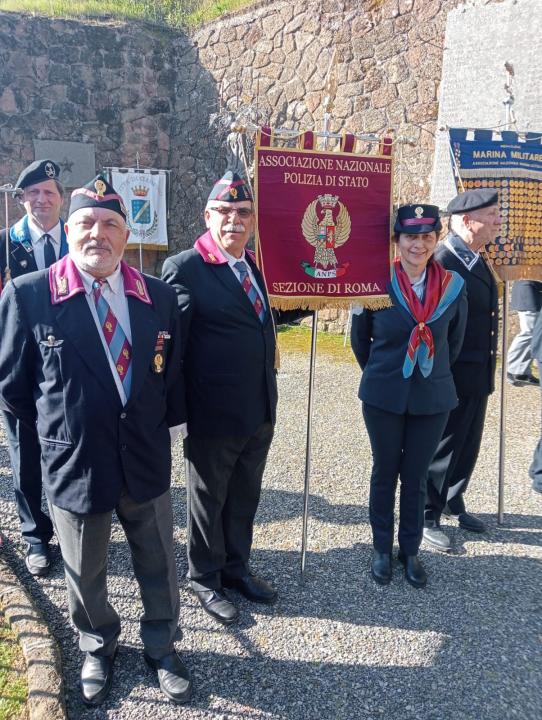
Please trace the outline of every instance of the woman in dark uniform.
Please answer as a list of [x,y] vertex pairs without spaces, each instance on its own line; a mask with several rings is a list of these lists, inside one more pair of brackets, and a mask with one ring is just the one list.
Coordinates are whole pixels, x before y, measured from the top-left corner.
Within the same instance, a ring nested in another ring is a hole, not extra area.
[[352,326],[352,348],[363,371],[359,392],[373,456],[369,507],[374,549],[371,570],[374,580],[380,584],[390,583],[392,573],[391,553],[393,547],[395,490],[400,476],[399,560],[403,563],[407,581],[415,587],[424,587],[428,578],[417,555],[422,535],[427,470],[446,424],[449,412],[458,403],[450,367],[460,350],[465,329],[467,306],[463,279],[456,273],[445,269],[432,258],[441,226],[437,206],[420,204],[399,207],[394,229],[394,238],[400,255],[392,264],[392,277],[388,289],[392,302],[391,308],[375,311],[360,309],[354,311]]

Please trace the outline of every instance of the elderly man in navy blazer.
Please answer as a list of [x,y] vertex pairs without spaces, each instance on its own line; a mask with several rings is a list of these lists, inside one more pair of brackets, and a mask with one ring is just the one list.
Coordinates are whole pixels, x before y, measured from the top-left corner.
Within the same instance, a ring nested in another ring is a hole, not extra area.
[[213,187],[205,209],[207,232],[196,241],[194,248],[167,259],[161,276],[176,289],[181,316],[187,405],[188,436],[185,440],[188,496],[188,555],[190,584],[204,610],[220,623],[229,624],[237,619],[239,612],[223,588],[232,588],[254,602],[273,603],[277,593],[265,580],[251,573],[249,563],[254,519],[260,496],[262,478],[274,428],[277,399],[274,326],[263,278],[255,264],[253,254],[246,247],[254,228],[253,203],[249,188],[241,177],[228,171]]
[[27,427],[37,427],[45,492],[64,561],[71,619],[78,631],[80,648],[86,653],[81,675],[82,697],[89,706],[102,703],[110,690],[121,620],[107,598],[107,555],[114,510],[129,541],[135,577],[139,584],[144,611],[139,624],[147,663],[157,671],[161,689],[172,701],[185,702],[192,692],[189,676],[173,647],[179,616],[179,596],[174,552],[170,480],[171,458],[169,429],[185,422],[179,324],[175,293],[160,280],[144,276],[121,261],[128,236],[122,199],[100,175],[84,187],[73,191],[67,225],[69,255],[46,270],[11,280],[0,299],[0,405]]
[[[10,277],[16,277],[48,267],[68,253],[64,224],[60,217],[63,195],[63,188],[59,181],[60,168],[54,161],[45,159],[33,162],[21,172],[15,186],[22,193],[18,196],[26,214],[17,222],[0,233],[0,289],[4,286]],[[49,572],[50,566],[49,542],[53,534],[51,519],[42,511],[42,482],[40,466],[40,447],[34,427],[25,427],[9,411],[3,411],[3,417],[6,430],[14,485],[15,499],[21,524],[22,535],[28,546],[25,560],[28,571],[35,576],[44,576]]]

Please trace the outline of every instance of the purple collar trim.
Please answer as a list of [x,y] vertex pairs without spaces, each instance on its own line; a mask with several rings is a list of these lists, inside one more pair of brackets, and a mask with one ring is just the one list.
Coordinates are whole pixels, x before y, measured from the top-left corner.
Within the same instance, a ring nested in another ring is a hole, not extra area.
[[[227,264],[228,261],[221,251],[218,245],[212,237],[210,231],[207,231],[206,233],[198,238],[194,244],[194,248],[206,263],[216,265]],[[245,252],[253,262],[256,262],[256,254],[251,250],[245,248]]]

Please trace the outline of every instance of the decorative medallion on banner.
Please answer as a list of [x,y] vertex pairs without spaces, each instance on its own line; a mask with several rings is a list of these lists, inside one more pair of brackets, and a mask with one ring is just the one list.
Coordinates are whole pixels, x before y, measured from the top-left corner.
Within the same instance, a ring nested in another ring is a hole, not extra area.
[[449,129],[450,147],[458,191],[472,189],[482,187],[496,188],[499,193],[502,222],[500,237],[486,248],[496,273],[505,281],[523,278],[542,279],[542,133],[519,134],[511,131],[502,131],[498,135],[490,130]]
[[128,247],[135,247],[141,245],[146,249],[168,250],[166,197],[166,178],[165,173],[135,172],[122,172],[115,170],[111,171],[112,185],[122,197],[127,210],[126,222],[130,232]]
[[347,152],[331,152],[308,149],[306,132],[298,149],[269,147],[269,134],[257,143],[255,154],[255,177],[257,224],[256,241],[258,258],[266,281],[271,304],[278,309],[338,307],[347,307],[354,302],[362,302],[366,307],[377,308],[389,305],[387,286],[390,280],[390,264],[391,250],[390,227],[392,180],[392,159],[389,154],[365,156]]

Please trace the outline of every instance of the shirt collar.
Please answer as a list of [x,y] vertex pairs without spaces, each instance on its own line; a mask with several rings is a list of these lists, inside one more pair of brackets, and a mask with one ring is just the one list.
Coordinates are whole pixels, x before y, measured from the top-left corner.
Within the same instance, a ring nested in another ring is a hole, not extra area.
[[463,263],[468,270],[472,268],[479,258],[479,253],[473,251],[464,241],[460,236],[454,233],[449,233],[444,241],[449,250]]
[[[103,279],[107,284],[112,292],[116,294],[122,294],[124,291],[124,286],[120,263],[112,274]],[[83,282],[85,289],[87,295],[91,294],[93,289],[93,284],[96,279],[92,275],[78,267],[77,268]]]
[[40,241],[44,234],[48,234],[53,242],[58,245],[60,245],[61,239],[61,224],[59,219],[57,224],[46,233],[35,223],[29,215],[28,218],[28,227],[32,243],[35,244]]
[[217,244],[221,252],[227,260],[230,267],[234,268],[235,264],[239,262],[244,262],[248,265],[246,262],[246,255],[244,249],[242,255],[239,259],[235,257],[230,254],[221,246]]
[[420,277],[417,281],[411,284],[411,286],[414,291],[415,292],[423,287],[425,283],[426,277],[426,269],[424,269],[421,276]]

